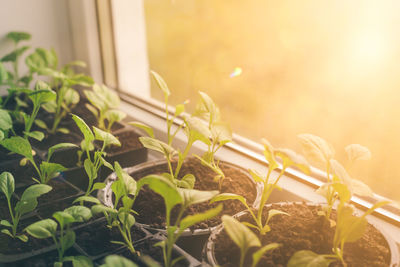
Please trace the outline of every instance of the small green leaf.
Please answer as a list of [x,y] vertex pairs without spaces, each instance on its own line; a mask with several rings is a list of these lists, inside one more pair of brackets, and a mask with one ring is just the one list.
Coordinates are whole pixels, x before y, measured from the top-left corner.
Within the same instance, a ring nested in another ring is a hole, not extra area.
[[94,215],[96,214],[105,212],[110,213],[117,214],[118,212],[117,210],[110,207],[105,206],[101,204],[97,205],[95,205],[91,207],[91,211]]
[[23,242],[27,242],[28,241],[28,237],[26,235],[23,234],[15,236]]
[[261,174],[257,171],[252,169],[249,169],[249,172],[255,182],[264,182],[264,179],[263,179]]
[[301,134],[297,136],[300,138],[301,143],[303,147],[304,154],[309,158],[316,161],[324,164],[324,166],[333,158],[334,154],[334,150],[330,144],[328,143],[323,139],[317,136],[310,134]]
[[177,185],[182,188],[193,189],[196,181],[195,176],[192,174],[187,174],[180,180],[176,180]]
[[194,189],[190,189],[178,188],[177,189],[181,196],[184,204],[187,206],[191,205],[208,201],[214,197],[220,192],[215,190],[213,191],[202,191]]
[[82,255],[78,256],[70,256],[64,257],[64,262],[72,261],[72,263],[73,267],[93,267],[93,263],[90,258],[89,258],[85,256]]
[[346,153],[350,162],[353,162],[357,160],[370,160],[371,158],[371,153],[369,149],[359,144],[351,144],[345,147],[345,149]]
[[225,230],[234,243],[243,251],[247,251],[248,248],[253,247],[260,247],[261,245],[260,241],[254,233],[244,225],[232,217],[227,215],[223,215],[222,220],[224,227]]
[[43,121],[39,119],[35,119],[34,123],[39,127],[43,129],[48,129],[48,128],[44,121]]
[[5,131],[11,129],[13,125],[12,124],[12,120],[10,115],[7,110],[1,109],[0,110],[0,130],[4,130]]
[[32,185],[27,188],[23,193],[21,197],[21,200],[25,200],[28,201],[32,199],[36,199],[42,195],[47,193],[52,190],[52,187],[48,185],[40,184],[35,184],[37,185]]
[[154,132],[152,128],[149,126],[140,122],[135,121],[133,122],[129,122],[128,124],[141,129],[145,131],[151,138],[155,138]]
[[84,168],[89,178],[93,180],[93,179],[97,178],[97,173],[95,167],[92,162],[88,159],[85,159],[84,164]]
[[0,232],[9,236],[13,238],[14,238],[14,235],[7,229],[2,229]]
[[144,145],[143,146],[149,149],[160,152],[161,153],[168,157],[176,153],[175,149],[170,146],[167,144],[159,140],[149,137],[139,137],[140,142]]
[[106,184],[105,186],[105,183],[98,182],[94,184],[92,188],[92,191],[96,190],[100,190],[104,188],[105,188]]
[[273,170],[279,167],[278,163],[276,161],[274,154],[274,149],[272,145],[264,138],[260,141],[262,141],[264,148],[264,155],[269,165],[269,169]]
[[31,34],[30,34],[26,32],[10,32],[5,36],[9,39],[13,40],[16,44],[20,42],[25,40],[26,41],[31,39]]
[[6,139],[2,140],[0,143],[1,145],[10,151],[21,155],[27,158],[31,161],[33,161],[32,149],[30,143],[25,139],[21,137],[17,136],[13,136],[13,137]]
[[91,113],[92,111],[92,113],[95,117],[99,117],[97,116],[99,115],[97,109],[93,106],[88,103],[86,103],[85,106]]
[[9,76],[7,71],[3,64],[0,61],[0,84],[6,83],[9,77],[7,76]]
[[184,104],[179,104],[175,106],[175,116],[179,116],[180,115],[184,112],[185,108]]
[[351,198],[351,193],[347,186],[345,184],[339,183],[334,183],[330,185],[333,187],[333,188],[337,193],[339,197],[340,201],[340,202],[345,203],[349,202]]
[[18,48],[10,53],[4,56],[0,59],[0,61],[5,62],[15,62],[17,58],[23,54],[23,53],[31,47],[27,46],[23,46],[19,48]]
[[100,128],[94,127],[93,126],[93,130],[95,135],[95,139],[98,140],[102,141],[104,142],[106,146],[111,145],[121,146],[121,144],[119,140],[113,135],[112,134],[99,129]]
[[48,149],[47,160],[49,162],[52,155],[56,150],[69,148],[78,147],[76,144],[68,143],[60,143],[53,146]]
[[74,218],[76,222],[81,222],[88,221],[92,216],[91,210],[89,208],[82,206],[72,206],[68,208],[63,211],[69,214]]
[[117,176],[119,179],[119,180],[123,182],[124,187],[125,195],[129,195],[129,194],[133,195],[136,193],[137,187],[137,183],[134,178],[130,176],[127,172],[123,170],[118,162],[115,162],[115,169]]
[[133,228],[132,227],[135,223],[135,218],[130,214],[126,212],[120,212],[118,215],[119,220],[124,226],[124,228],[129,229]]
[[40,239],[48,238],[55,235],[56,233],[57,228],[57,224],[54,220],[50,219],[45,219],[40,221],[39,221],[32,224],[25,228],[26,233],[27,232],[34,237]]
[[11,197],[15,189],[15,184],[13,175],[9,172],[2,172],[0,175],[0,190],[4,193],[7,198],[7,199],[11,199]]
[[74,204],[78,202],[84,202],[84,201],[96,204],[101,204],[101,203],[97,198],[90,196],[81,196],[77,198],[72,202]]
[[181,230],[184,230],[200,222],[205,221],[212,218],[216,216],[221,212],[223,208],[223,204],[220,204],[215,208],[210,209],[205,212],[201,213],[197,213],[194,215],[189,215],[182,219],[179,227],[180,227]]
[[253,253],[252,257],[253,261],[252,263],[252,267],[256,267],[258,263],[261,259],[264,254],[269,251],[277,248],[281,246],[280,244],[276,243],[271,243],[269,244],[264,246],[259,249],[254,253]]
[[334,262],[336,260],[327,258],[327,256],[323,255],[319,255],[311,251],[307,250],[300,250],[295,253],[290,259],[288,263],[287,267],[329,267],[330,263]]
[[105,112],[105,116],[109,122],[118,122],[123,120],[127,115],[127,114],[119,110],[115,109],[112,109]]
[[306,174],[310,174],[311,173],[310,168],[308,163],[304,157],[289,149],[284,148],[282,149],[275,149],[275,156],[277,156],[281,158],[282,159],[284,168],[292,166],[296,167]]
[[76,237],[75,232],[71,230],[67,230],[67,231],[63,237],[60,241],[61,245],[62,248],[66,250],[74,245]]
[[68,169],[66,168],[60,164],[43,161],[40,165],[40,170],[44,177],[41,178],[45,180],[43,180],[42,183],[47,183],[49,179],[55,178],[60,172],[65,171]]
[[217,195],[210,200],[210,204],[218,201],[233,200],[239,200],[247,209],[248,207],[248,205],[246,199],[242,196],[236,194],[230,193],[222,193]]
[[10,227],[10,228],[14,226],[9,222],[6,220],[1,220],[0,223],[0,225],[2,225],[6,227]]
[[65,134],[69,134],[70,133],[69,129],[65,128],[57,128],[57,130],[55,131]]
[[73,119],[84,136],[85,142],[86,142],[88,146],[94,139],[95,138],[92,131],[90,130],[89,126],[85,123],[83,119],[82,120],[79,116],[72,114],[71,114]]
[[137,265],[129,260],[121,256],[115,255],[110,255],[105,258],[105,263],[99,267],[137,267]]
[[198,140],[208,145],[210,144],[210,140],[209,139],[212,135],[210,130],[204,121],[199,118],[195,117],[186,117],[185,119],[187,126],[189,130],[189,133],[192,138],[193,141]]
[[277,215],[285,215],[289,216],[291,215],[287,213],[279,210],[273,209],[271,209],[270,211],[269,209],[267,221],[266,223],[268,224],[271,218]]
[[69,87],[65,93],[64,98],[65,103],[69,106],[70,105],[75,105],[79,103],[80,98],[79,93],[75,90]]
[[168,97],[170,95],[170,91],[166,83],[160,75],[154,71],[150,71],[152,75],[156,81],[159,87],[163,92],[165,97]]
[[42,141],[43,140],[45,136],[43,132],[37,131],[28,132],[24,131],[23,133],[27,136],[35,139],[39,141]]

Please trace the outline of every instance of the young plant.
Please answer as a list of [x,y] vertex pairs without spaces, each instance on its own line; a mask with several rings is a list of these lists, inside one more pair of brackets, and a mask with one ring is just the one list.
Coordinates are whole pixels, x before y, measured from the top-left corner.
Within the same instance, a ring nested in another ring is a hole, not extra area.
[[[149,137],[140,137],[139,139],[144,146],[149,149],[162,153],[166,158],[168,165],[169,173],[164,173],[163,176],[164,176],[179,187],[186,188],[193,188],[195,183],[195,178],[193,174],[188,174],[181,178],[180,178],[179,173],[184,161],[187,157],[194,142],[200,140],[207,144],[211,143],[209,139],[211,135],[210,131],[199,118],[181,115],[184,111],[184,103],[176,106],[174,115],[169,114],[168,101],[170,92],[164,80],[156,73],[152,71],[151,73],[157,82],[159,87],[163,91],[165,100],[165,106],[167,129],[167,143],[166,143],[155,138],[153,128],[138,122],[132,122],[131,125],[138,127],[146,131]],[[186,146],[183,151],[176,150],[172,147],[172,143],[177,133],[183,128],[187,138]],[[183,120],[183,123],[178,126],[175,130],[172,129],[175,119],[180,116]],[[177,155],[177,164],[175,169],[173,168],[172,163],[175,159]]]
[[4,138],[8,138],[9,134],[10,131],[15,133],[13,130],[13,126],[12,119],[8,111],[3,109],[0,109],[0,141],[4,139]]
[[[164,266],[168,267],[172,266],[183,258],[172,259],[172,250],[174,245],[186,229],[198,223],[212,218],[219,214],[222,209],[222,205],[217,206],[202,213],[198,213],[193,215],[188,215],[183,217],[185,211],[192,205],[208,201],[216,195],[218,194],[218,191],[202,191],[191,189],[180,188],[164,177],[155,175],[150,175],[140,179],[137,183],[137,191],[135,198],[137,197],[141,188],[146,185],[152,190],[163,197],[165,203],[166,215],[166,223],[167,239],[156,244],[162,248],[164,260]],[[171,220],[171,210],[178,205],[178,215],[174,223]]]
[[262,256],[267,252],[274,249],[278,248],[280,245],[276,243],[271,243],[262,247],[261,243],[257,236],[248,228],[242,223],[232,217],[227,215],[223,215],[222,220],[225,230],[231,239],[240,249],[240,260],[239,267],[243,267],[246,254],[251,247],[260,247],[261,248],[256,251],[252,254],[252,267],[256,267]]
[[32,148],[28,140],[18,136],[14,136],[0,141],[0,145],[1,145],[10,151],[15,153],[21,155],[31,163],[35,169],[40,179],[31,178],[38,183],[46,184],[53,178],[59,175],[59,173],[66,170],[66,168],[60,164],[50,162],[51,157],[56,150],[69,147],[76,147],[76,144],[66,143],[61,143],[53,146],[49,148],[47,155],[47,160],[40,163],[39,166],[36,163],[32,152]]
[[49,186],[41,184],[37,185],[33,185],[27,188],[23,193],[20,200],[16,203],[15,207],[12,207],[11,202],[12,195],[15,189],[15,183],[14,178],[12,174],[8,172],[4,172],[0,174],[0,191],[3,192],[6,197],[11,218],[11,221],[3,220],[0,221],[0,225],[4,226],[12,229],[2,229],[1,232],[10,236],[14,238],[18,238],[25,243],[29,239],[26,235],[17,233],[17,230],[20,219],[23,215],[28,213],[34,210],[38,204],[37,198],[44,194],[48,193],[53,188]]
[[201,157],[195,155],[202,163],[212,169],[216,174],[214,178],[215,182],[218,182],[218,188],[220,192],[222,188],[222,183],[225,178],[225,175],[219,166],[219,161],[215,159],[215,155],[218,150],[226,144],[232,141],[232,132],[229,125],[221,121],[219,109],[211,98],[206,94],[202,92],[199,92],[201,100],[197,106],[194,115],[195,116],[205,120],[211,135],[205,144],[207,145],[208,149]]
[[[56,220],[50,219],[45,219],[34,223],[25,228],[25,231],[33,237],[40,239],[52,238],[57,248],[58,254],[58,261],[53,266],[63,266],[62,262],[68,261],[72,261],[75,267],[78,264],[83,264],[77,266],[92,266],[91,260],[84,256],[74,256],[64,257],[65,251],[72,247],[74,245],[76,237],[75,233],[71,228],[72,223],[80,223],[89,220],[92,216],[90,209],[83,206],[72,206],[62,211],[54,212],[53,217]],[[57,233],[57,227],[59,230]]]
[[50,77],[52,80],[51,85],[57,93],[57,97],[52,101],[50,101],[43,106],[46,111],[54,114],[54,119],[51,126],[45,124],[43,121],[37,120],[36,124],[51,134],[55,134],[56,132],[69,133],[69,130],[65,128],[59,127],[60,123],[72,109],[80,100],[79,94],[72,86],[77,85],[86,86],[90,86],[94,83],[91,77],[75,73],[73,66],[86,67],[85,63],[80,61],[73,61],[58,69],[58,57],[54,50],[47,50],[39,47],[35,52],[28,56],[26,62],[30,70],[31,77],[35,73],[39,75]]
[[[124,242],[112,241],[112,243],[120,244],[128,248],[132,253],[136,253],[133,244],[133,240],[131,232],[131,229],[135,223],[134,212],[132,208],[134,201],[132,197],[136,192],[136,181],[123,170],[117,161],[114,166],[118,179],[112,183],[111,189],[114,194],[114,202],[112,206],[108,207],[98,203],[97,199],[94,200],[86,199],[86,201],[90,201],[97,204],[92,207],[92,213],[94,214],[103,213],[107,220],[109,228],[117,227],[123,238]],[[76,201],[80,201],[79,197]]]
[[[310,157],[325,165],[327,170],[327,182],[320,187],[317,192],[326,198],[327,205],[319,214],[325,216],[332,226],[336,226],[332,248],[333,254],[321,255],[306,250],[296,252],[289,262],[291,266],[298,266],[299,262],[313,261],[320,262],[321,266],[328,266],[331,261],[340,260],[343,265],[346,266],[343,256],[345,242],[354,242],[361,238],[365,230],[368,223],[366,217],[377,209],[389,203],[388,201],[380,201],[376,203],[359,217],[353,215],[355,210],[351,204],[351,198],[353,194],[357,194],[361,196],[373,196],[372,190],[365,184],[358,180],[351,178],[347,171],[338,161],[334,159],[334,151],[331,145],[321,138],[310,134],[303,134],[298,137],[300,137],[305,153]],[[370,151],[366,148],[357,144],[352,144],[345,148],[349,161],[353,163],[358,160],[365,160],[370,159],[371,155]],[[339,201],[337,208],[336,222],[331,219],[331,213],[337,200]]]
[[[218,201],[231,200],[239,200],[246,208],[254,220],[255,224],[246,222],[244,224],[259,231],[263,235],[270,231],[269,222],[272,217],[279,214],[290,215],[286,213],[275,209],[270,209],[267,218],[265,222],[263,222],[263,210],[270,196],[274,189],[280,189],[278,183],[288,167],[295,167],[308,174],[310,171],[308,164],[304,158],[293,151],[289,149],[275,149],[267,140],[263,139],[262,141],[264,146],[264,155],[269,164],[266,176],[264,177],[255,170],[249,170],[255,182],[261,183],[263,189],[260,202],[258,204],[257,211],[255,212],[249,207],[245,198],[239,195],[230,193],[221,193],[211,200],[211,203]],[[277,157],[281,158],[282,166],[278,176],[274,180],[271,176],[274,170],[279,168]]]
[[[86,158],[84,161],[84,167],[88,177],[89,181],[87,190],[85,194],[87,196],[95,190],[104,188],[105,184],[103,183],[94,183],[94,180],[98,177],[98,173],[100,169],[103,165],[113,170],[112,165],[105,160],[106,151],[104,151],[107,146],[112,145],[121,146],[121,144],[117,138],[110,133],[101,130],[93,126],[93,132],[85,122],[78,116],[72,114],[73,119],[84,136],[83,142],[81,146],[84,150],[83,153],[86,153]],[[101,141],[103,144],[100,150],[94,151],[93,158],[90,152],[90,148],[93,147],[93,141],[96,140]]]
[[123,112],[118,109],[120,105],[120,99],[118,95],[104,85],[101,86],[94,83],[92,91],[86,89],[84,92],[91,104],[86,104],[86,106],[94,115],[97,119],[99,128],[105,131],[110,132],[113,124],[122,120],[126,117],[126,113]]

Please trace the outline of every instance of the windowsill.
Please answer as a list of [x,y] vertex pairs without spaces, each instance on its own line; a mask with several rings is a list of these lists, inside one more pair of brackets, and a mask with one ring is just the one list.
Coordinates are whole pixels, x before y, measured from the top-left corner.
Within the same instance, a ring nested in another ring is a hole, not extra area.
[[[313,167],[313,177],[305,175],[296,170],[292,169],[288,170],[279,182],[279,186],[284,190],[281,191],[275,190],[271,196],[269,202],[286,202],[293,201],[316,202],[322,203],[324,199],[314,191],[322,184],[321,178],[323,173]],[[128,114],[131,120],[140,121],[152,127],[156,136],[164,141],[166,140],[165,127],[165,114],[163,110],[163,104],[153,99],[143,99],[122,94],[121,109]],[[254,169],[262,173],[266,173],[268,165],[262,154],[262,146],[241,136],[234,135],[234,143],[228,144],[218,151],[217,155],[219,159],[227,161],[247,169]],[[379,209],[372,215],[368,216],[369,221],[381,227],[400,245],[400,216],[384,209]],[[357,197],[352,198],[353,204],[358,208],[363,210],[373,205],[369,202]],[[176,137],[174,145],[178,147],[182,147],[186,139],[184,133],[180,132]],[[201,153],[207,148],[198,142],[193,145],[191,153]],[[150,152],[149,156],[149,160],[160,158],[160,154]]]

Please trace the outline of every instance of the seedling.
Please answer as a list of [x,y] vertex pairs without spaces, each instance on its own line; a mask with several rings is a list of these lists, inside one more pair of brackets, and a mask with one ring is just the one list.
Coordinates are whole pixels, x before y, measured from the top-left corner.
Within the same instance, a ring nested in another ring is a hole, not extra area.
[[[216,195],[218,194],[218,191],[202,191],[191,189],[180,188],[164,177],[155,175],[150,175],[140,179],[137,183],[137,191],[135,198],[137,197],[141,188],[146,185],[152,190],[163,197],[165,203],[166,213],[166,224],[167,238],[156,245],[161,247],[163,251],[164,262],[164,266],[168,267],[172,266],[183,258],[172,259],[172,250],[175,243],[186,229],[198,223],[212,218],[219,214],[222,209],[222,205],[217,206],[202,213],[198,213],[194,215],[189,215],[183,217],[185,211],[192,205],[208,201]],[[174,223],[171,220],[171,209],[178,205],[179,209],[178,215]]]
[[229,236],[240,249],[240,260],[239,267],[243,267],[246,254],[251,247],[260,247],[261,248],[256,251],[252,254],[252,267],[256,267],[262,256],[267,252],[274,249],[278,248],[280,245],[277,243],[271,243],[262,247],[261,243],[257,236],[248,228],[242,223],[232,217],[227,215],[223,215],[222,220],[225,230]]
[[57,55],[54,50],[47,50],[42,48],[38,48],[31,55],[27,57],[26,62],[30,70],[31,77],[35,73],[53,78],[51,84],[57,94],[57,98],[52,101],[50,101],[43,106],[46,111],[54,114],[54,119],[51,126],[47,125],[42,120],[36,120],[36,124],[40,127],[46,130],[51,134],[55,134],[56,132],[69,133],[68,128],[59,127],[59,124],[79,101],[79,94],[72,86],[77,85],[86,86],[90,86],[94,83],[91,77],[76,73],[73,69],[74,66],[85,67],[86,63],[79,61],[73,61],[58,69],[58,60]]
[[[124,242],[112,241],[114,243],[122,245],[128,248],[132,253],[136,253],[133,244],[133,239],[131,233],[131,229],[135,223],[135,219],[133,215],[135,213],[132,209],[135,200],[131,197],[136,193],[136,181],[123,170],[117,161],[114,166],[118,179],[112,183],[111,189],[114,194],[114,202],[112,207],[108,207],[101,204],[96,200],[86,199],[86,200],[97,204],[92,207],[92,213],[94,214],[103,213],[107,220],[109,227],[117,227],[123,238]],[[80,201],[79,197],[76,201]]]
[[66,143],[61,143],[53,146],[48,149],[47,160],[40,163],[39,166],[36,163],[32,152],[32,148],[28,140],[18,136],[14,136],[0,141],[0,145],[1,145],[10,151],[23,156],[32,164],[36,171],[40,179],[31,178],[38,183],[46,184],[52,179],[59,175],[59,173],[66,170],[66,168],[60,164],[50,162],[51,157],[56,150],[69,147],[76,147],[76,144]]
[[[167,143],[166,143],[155,138],[153,129],[150,127],[141,123],[135,122],[129,123],[144,130],[145,130],[149,137],[140,137],[139,139],[145,147],[163,154],[167,160],[169,172],[162,175],[179,187],[186,188],[193,188],[195,183],[195,178],[193,174],[188,174],[181,178],[178,176],[184,161],[187,157],[194,142],[200,140],[206,144],[210,143],[209,138],[211,135],[210,131],[199,118],[186,116],[182,116],[181,115],[184,112],[184,107],[185,103],[177,105],[175,108],[175,113],[171,115],[168,108],[168,103],[170,91],[167,85],[160,75],[152,71],[152,74],[164,94],[167,129]],[[175,150],[172,146],[172,142],[179,131],[184,128],[187,138],[187,142],[183,152],[179,150]],[[183,123],[181,124],[173,131],[172,126],[175,120],[179,116],[183,118]],[[176,159],[173,158],[177,156],[177,164],[175,169],[173,169],[172,162]]]
[[12,119],[8,111],[3,109],[0,109],[0,141],[4,139],[4,138],[8,138],[10,130],[12,132],[13,132],[13,128]]
[[[337,161],[333,159],[334,153],[332,146],[321,138],[310,134],[303,134],[299,136],[301,140],[306,154],[327,166],[327,182],[320,187],[317,192],[326,198],[327,203],[327,207],[318,213],[325,216],[331,223],[331,227],[336,226],[332,248],[333,254],[324,255],[320,255],[308,250],[299,251],[294,254],[288,264],[289,267],[296,266],[302,262],[317,262],[322,266],[328,266],[331,261],[340,260],[343,265],[347,266],[343,258],[344,246],[346,242],[354,242],[361,238],[368,224],[366,217],[377,209],[391,202],[387,201],[379,201],[371,207],[359,217],[354,216],[354,207],[350,204],[352,195],[357,194],[363,196],[373,196],[372,190],[366,185],[360,181],[351,178],[343,166]],[[371,155],[368,149],[358,144],[353,144],[346,147],[346,151],[351,164],[357,160],[364,160],[369,159]],[[336,209],[337,211],[336,221],[331,220],[330,216],[336,200],[340,200]]]
[[104,85],[99,85],[95,84],[92,91],[86,89],[84,92],[91,104],[86,104],[86,106],[94,115],[97,119],[98,125],[99,128],[105,131],[110,132],[113,124],[122,120],[126,117],[126,113],[123,112],[118,109],[120,104],[120,99],[118,95]]
[[[87,196],[95,190],[101,189],[105,187],[105,183],[94,183],[94,180],[98,177],[98,173],[100,169],[103,165],[113,170],[112,165],[105,160],[104,156],[106,155],[105,148],[110,145],[122,146],[117,138],[110,133],[101,130],[93,126],[93,132],[85,122],[78,116],[72,114],[73,119],[84,136],[84,139],[80,147],[84,149],[83,153],[86,153],[86,158],[84,161],[84,167],[88,177],[89,181],[87,190],[85,194]],[[90,148],[93,147],[92,142],[95,140],[102,141],[103,144],[101,149],[94,152],[93,158],[90,152]]]
[[[205,143],[209,149],[200,157],[195,155],[202,163],[212,169],[216,174],[214,178],[215,182],[219,182],[218,183],[219,192],[222,188],[222,183],[225,178],[225,175],[219,166],[219,161],[215,159],[215,155],[218,150],[226,144],[232,141],[232,132],[228,124],[221,121],[219,109],[211,98],[206,94],[202,92],[199,92],[201,100],[197,106],[194,115],[195,116],[206,120],[207,124],[210,134],[209,139]],[[200,139],[202,141],[206,139]]]
[[[261,200],[258,204],[257,211],[256,213],[249,207],[245,198],[239,195],[230,193],[221,193],[211,200],[211,203],[218,201],[231,200],[239,200],[246,208],[254,220],[255,224],[247,222],[243,222],[247,226],[256,229],[263,235],[270,231],[269,222],[272,217],[278,215],[290,215],[286,213],[275,209],[269,210],[268,216],[265,222],[262,221],[263,209],[274,189],[280,189],[278,183],[288,167],[295,167],[308,174],[310,171],[308,164],[304,158],[293,151],[289,149],[275,149],[267,140],[263,139],[262,141],[264,146],[264,155],[269,164],[267,175],[264,177],[255,170],[249,170],[255,182],[263,183],[263,188]],[[271,175],[275,169],[279,168],[277,157],[281,158],[282,164],[281,170],[273,182]]]
[[22,242],[27,242],[28,238],[26,235],[17,233],[17,228],[20,220],[23,215],[28,213],[34,210],[38,204],[37,198],[44,194],[48,193],[53,188],[50,186],[41,184],[29,186],[23,193],[20,200],[16,203],[15,207],[12,207],[11,202],[12,195],[15,189],[15,185],[14,178],[12,174],[8,172],[3,172],[0,176],[0,191],[3,192],[6,197],[8,205],[11,218],[11,221],[3,220],[0,221],[0,225],[11,228],[11,232],[9,229],[2,229],[1,232],[10,236],[14,238],[19,238]]
[[[52,238],[57,248],[58,254],[58,261],[53,266],[62,266],[62,263],[66,261],[72,261],[74,265],[80,263],[80,266],[92,266],[91,260],[84,256],[74,256],[64,257],[64,252],[73,246],[76,238],[75,233],[71,228],[72,224],[88,221],[92,216],[90,209],[83,206],[72,206],[62,211],[54,212],[53,217],[56,220],[50,219],[45,219],[34,223],[25,228],[25,231],[33,237],[40,239]],[[60,230],[57,232],[58,225]],[[83,265],[85,264],[91,264],[89,265]]]

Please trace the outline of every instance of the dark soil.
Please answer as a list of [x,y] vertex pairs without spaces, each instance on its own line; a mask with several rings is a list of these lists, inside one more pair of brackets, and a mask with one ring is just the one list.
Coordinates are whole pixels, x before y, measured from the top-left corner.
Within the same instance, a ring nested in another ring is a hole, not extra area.
[[73,197],[69,198],[56,201],[51,201],[53,202],[43,204],[37,209],[37,213],[42,219],[51,218],[53,214],[54,213],[58,211],[62,211],[67,208],[72,206],[74,204],[72,203],[76,198],[77,197]]
[[[111,243],[111,241],[118,241],[123,242],[123,239],[118,229],[115,226],[111,229],[108,228],[105,220],[100,220],[102,221],[97,221],[75,231],[76,233],[76,242],[88,255],[93,256],[97,256],[106,253],[111,254],[117,249],[121,248],[121,245]],[[145,237],[145,233],[138,228],[134,226],[132,229],[132,237],[134,241],[140,240]]]
[[[157,228],[165,228],[165,207],[163,198],[145,186],[139,194],[132,208],[140,214],[136,216],[136,220],[141,223],[148,224],[152,227]],[[250,206],[254,201],[257,193],[255,185],[249,176],[239,169],[221,162],[220,165],[227,178],[223,182],[221,193],[233,193],[241,195],[245,197]],[[184,163],[180,173],[181,177],[189,173],[193,174],[196,178],[195,189],[200,190],[218,190],[218,184],[213,179],[215,173],[210,169],[200,163],[200,161],[194,158],[190,158]],[[223,201],[224,208],[220,215],[207,221],[194,225],[190,230],[199,229],[205,229],[216,226],[221,223],[220,217],[224,214],[232,215],[246,208],[239,201],[233,200]],[[130,175],[137,180],[149,174],[160,174],[167,171],[167,165],[163,164],[155,167],[146,169],[139,173],[131,173]],[[186,215],[191,215],[206,211],[211,208],[216,207],[219,203],[208,204],[207,202],[194,205],[188,208]],[[171,216],[172,223],[174,223],[178,210],[176,207],[172,212]]]
[[[132,131],[125,131],[115,134],[115,135],[121,143],[121,147],[116,146],[112,145],[112,146],[106,148],[105,151],[108,155],[106,156],[112,156],[116,154],[122,153],[126,151],[139,149],[143,147],[139,140],[139,136],[136,132]],[[95,143],[100,147],[103,146],[101,142],[96,141]]]
[[[79,145],[82,139],[78,136],[70,133],[71,134],[65,134],[58,132],[55,134],[49,134],[45,133],[45,136],[43,140],[39,142],[38,140],[32,139],[31,140],[32,146],[42,151],[47,152],[50,147],[60,143],[73,143]],[[53,154],[54,156],[57,152],[57,151]]]
[[[1,219],[5,219],[7,220],[11,219],[11,218],[7,201],[7,199],[2,197],[0,200],[0,217]],[[15,196],[14,193],[10,200],[11,202],[11,206],[14,207],[15,207],[16,202],[18,201]],[[0,194],[2,194],[1,196],[4,196],[1,192]],[[1,232],[0,234],[1,236]]]
[[[51,181],[47,184],[52,187],[52,190],[46,194],[43,195],[38,198],[38,206],[44,205],[44,204],[48,203],[52,203],[58,200],[75,195],[76,195],[80,192],[68,183],[66,183],[63,179],[57,178],[50,180]],[[22,194],[26,188],[21,188],[17,190],[16,189],[16,194],[21,198]]]
[[0,164],[0,173],[4,172],[5,171],[9,172],[13,175],[15,183],[15,188],[18,188],[26,186],[31,185],[34,183],[32,177],[37,177],[37,173],[36,171],[30,162],[29,162],[24,166],[20,166],[19,162],[21,162],[18,160],[13,160],[15,161],[8,162],[5,164]]
[[[144,240],[144,241],[139,243],[135,246],[135,250],[138,252],[139,256],[141,256],[145,255],[149,256],[154,260],[162,264],[160,265],[164,267],[163,262],[164,264],[162,249],[159,247],[154,247],[155,242],[156,243],[160,241],[152,238]],[[120,255],[133,261],[137,262],[140,267],[145,267],[148,266],[144,264],[139,260],[137,255],[134,255],[127,250],[123,251]],[[174,266],[177,267],[185,267],[189,265],[186,259],[182,259],[182,260],[177,262]],[[173,260],[174,259],[180,256],[182,256],[175,251],[173,251],[172,256]]]
[[7,161],[18,159],[21,159],[22,157],[21,155],[13,153],[9,151],[2,146],[0,146],[0,163]]
[[[331,254],[331,247],[333,240],[335,228],[331,228],[325,217],[316,215],[320,207],[316,206],[309,206],[305,204],[299,204],[285,205],[273,204],[271,207],[265,210],[264,214],[267,214],[266,210],[271,209],[278,209],[288,213],[292,216],[278,215],[270,220],[271,231],[264,236],[260,236],[255,232],[259,236],[262,246],[274,242],[282,244],[281,247],[265,254],[260,261],[259,266],[286,266],[291,256],[298,250],[310,250],[319,254]],[[344,259],[348,267],[375,266],[389,266],[390,260],[390,251],[387,243],[384,238],[375,227],[369,224],[366,231],[361,239],[353,243],[346,243],[344,251]],[[220,235],[216,238],[215,245],[215,253],[218,264],[225,267],[229,267],[238,266],[240,255],[240,251],[223,229]],[[248,254],[245,265],[247,266],[251,265],[250,255],[257,249],[251,249]],[[245,215],[239,220],[252,222],[252,218],[249,215]],[[338,262],[330,263],[330,267],[343,266]],[[262,219],[265,220],[266,216]]]

